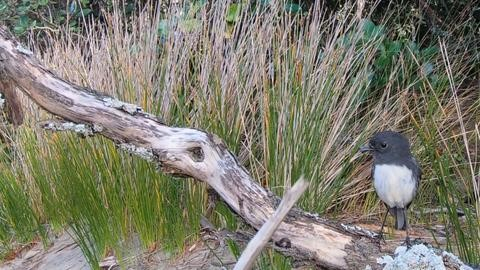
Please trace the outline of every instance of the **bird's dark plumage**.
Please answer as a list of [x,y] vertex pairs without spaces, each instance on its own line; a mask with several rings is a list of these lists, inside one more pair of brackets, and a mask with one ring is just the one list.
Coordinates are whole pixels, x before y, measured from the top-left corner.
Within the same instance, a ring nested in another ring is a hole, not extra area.
[[375,134],[370,140],[368,144],[359,149],[363,152],[369,151],[373,156],[372,177],[374,181],[374,186],[378,195],[388,208],[388,212],[395,217],[395,225],[396,229],[407,230],[408,226],[407,214],[407,210],[416,194],[421,177],[421,171],[420,167],[410,151],[410,145],[407,138],[401,134],[393,131],[384,131]]

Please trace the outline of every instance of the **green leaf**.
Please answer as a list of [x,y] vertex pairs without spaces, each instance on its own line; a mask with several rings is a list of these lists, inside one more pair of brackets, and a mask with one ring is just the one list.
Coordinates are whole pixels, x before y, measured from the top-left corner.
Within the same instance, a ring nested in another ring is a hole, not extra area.
[[6,12],[8,7],[7,4],[2,2],[1,4],[0,2],[0,13],[2,13]]
[[227,11],[226,21],[229,23],[233,23],[237,21],[241,10],[241,4],[238,3],[234,3],[230,5]]
[[168,36],[169,28],[169,21],[165,19],[161,20],[160,20],[157,27],[157,32],[160,38],[166,38]]
[[186,4],[185,9],[186,17],[190,18],[194,18],[197,14],[206,4],[206,0],[201,0],[203,1],[195,1],[191,6],[187,6]]
[[302,8],[300,4],[298,4],[289,2],[285,4],[284,8],[285,12],[290,13],[300,13],[302,12]]
[[125,13],[128,14],[132,14],[132,13],[135,9],[135,5],[132,3],[128,3],[125,8]]
[[390,65],[391,63],[392,57],[391,57],[386,54],[382,53],[375,61],[374,63],[375,67],[379,70],[383,70],[387,69]]
[[17,25],[20,25],[26,28],[30,25],[30,20],[28,16],[24,15],[22,15],[22,17],[21,15],[17,21]]
[[39,5],[38,2],[34,1],[33,3],[30,3],[30,9],[33,11],[37,10]]
[[30,8],[30,5],[21,5],[16,8],[18,14],[20,15],[24,15],[29,12]]
[[400,53],[402,46],[401,42],[399,41],[385,41],[385,48],[386,52],[390,54],[391,55],[396,55]]
[[65,22],[65,16],[63,15],[57,15],[56,19],[57,21],[57,22],[61,23]]
[[23,34],[26,30],[27,28],[23,26],[19,25],[14,26],[14,29],[13,29],[16,34],[19,35]]
[[38,0],[38,2],[37,2],[39,6],[44,6],[48,5],[49,1],[50,0]]
[[237,243],[230,239],[225,239],[228,241],[226,241],[229,248],[229,249],[236,259],[238,259],[240,257],[241,253],[240,248],[239,248]]
[[363,19],[361,23],[362,24],[362,28],[365,33],[369,33],[373,32],[376,26],[371,20],[367,19]]
[[89,15],[92,11],[92,9],[87,8],[83,8],[81,12],[82,12],[83,16],[85,16]]
[[25,15],[23,15],[19,17],[19,18],[16,22],[15,26],[14,27],[14,32],[19,35],[24,33],[29,28],[30,24],[30,19]]
[[369,40],[378,38],[384,35],[384,27],[382,26],[376,26],[371,20],[367,19],[363,19],[362,22],[362,29],[364,34],[364,38],[368,41]]
[[346,47],[350,46],[352,42],[351,40],[351,36],[349,34],[345,34],[343,37],[339,37],[339,38],[336,43],[337,43],[337,45],[342,47]]
[[437,54],[438,54],[438,47],[434,46],[433,46],[425,48],[421,52],[421,56],[426,60],[428,60],[432,58]]

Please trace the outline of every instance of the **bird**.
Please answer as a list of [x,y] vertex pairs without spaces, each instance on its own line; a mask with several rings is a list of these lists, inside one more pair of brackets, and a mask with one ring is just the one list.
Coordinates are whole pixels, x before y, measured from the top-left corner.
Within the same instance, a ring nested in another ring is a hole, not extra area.
[[408,230],[408,222],[407,211],[417,193],[422,174],[421,168],[419,164],[412,154],[410,148],[410,144],[407,138],[400,133],[388,130],[376,133],[372,136],[368,143],[359,148],[361,153],[369,152],[373,157],[373,163],[371,171],[371,175],[373,179],[373,184],[376,192],[381,201],[385,204],[387,208],[380,231],[379,237],[383,239],[383,229],[389,212],[395,219],[395,230],[406,230],[406,244],[409,245],[410,241]]

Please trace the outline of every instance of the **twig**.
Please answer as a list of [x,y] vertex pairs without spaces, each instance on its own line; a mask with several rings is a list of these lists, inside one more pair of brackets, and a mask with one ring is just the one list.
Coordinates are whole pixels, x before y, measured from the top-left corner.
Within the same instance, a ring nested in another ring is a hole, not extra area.
[[308,186],[308,182],[304,180],[303,175],[285,195],[275,213],[267,220],[254,237],[249,243],[236,264],[233,270],[238,270],[251,269],[251,268],[257,257],[260,253],[287,214],[306,189]]

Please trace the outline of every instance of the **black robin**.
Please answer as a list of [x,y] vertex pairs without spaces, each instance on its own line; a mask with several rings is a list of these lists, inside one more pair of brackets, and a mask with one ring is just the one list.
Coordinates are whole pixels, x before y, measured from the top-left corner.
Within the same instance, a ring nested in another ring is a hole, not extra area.
[[383,228],[389,211],[395,218],[395,228],[398,230],[406,230],[406,241],[409,245],[408,221],[407,210],[415,196],[417,192],[421,176],[421,170],[417,162],[410,151],[410,145],[408,139],[401,134],[393,131],[385,131],[374,134],[368,143],[360,148],[360,152],[370,152],[373,156],[372,176],[375,190],[380,199],[384,202],[388,209],[385,214],[380,232],[380,238],[383,234]]

